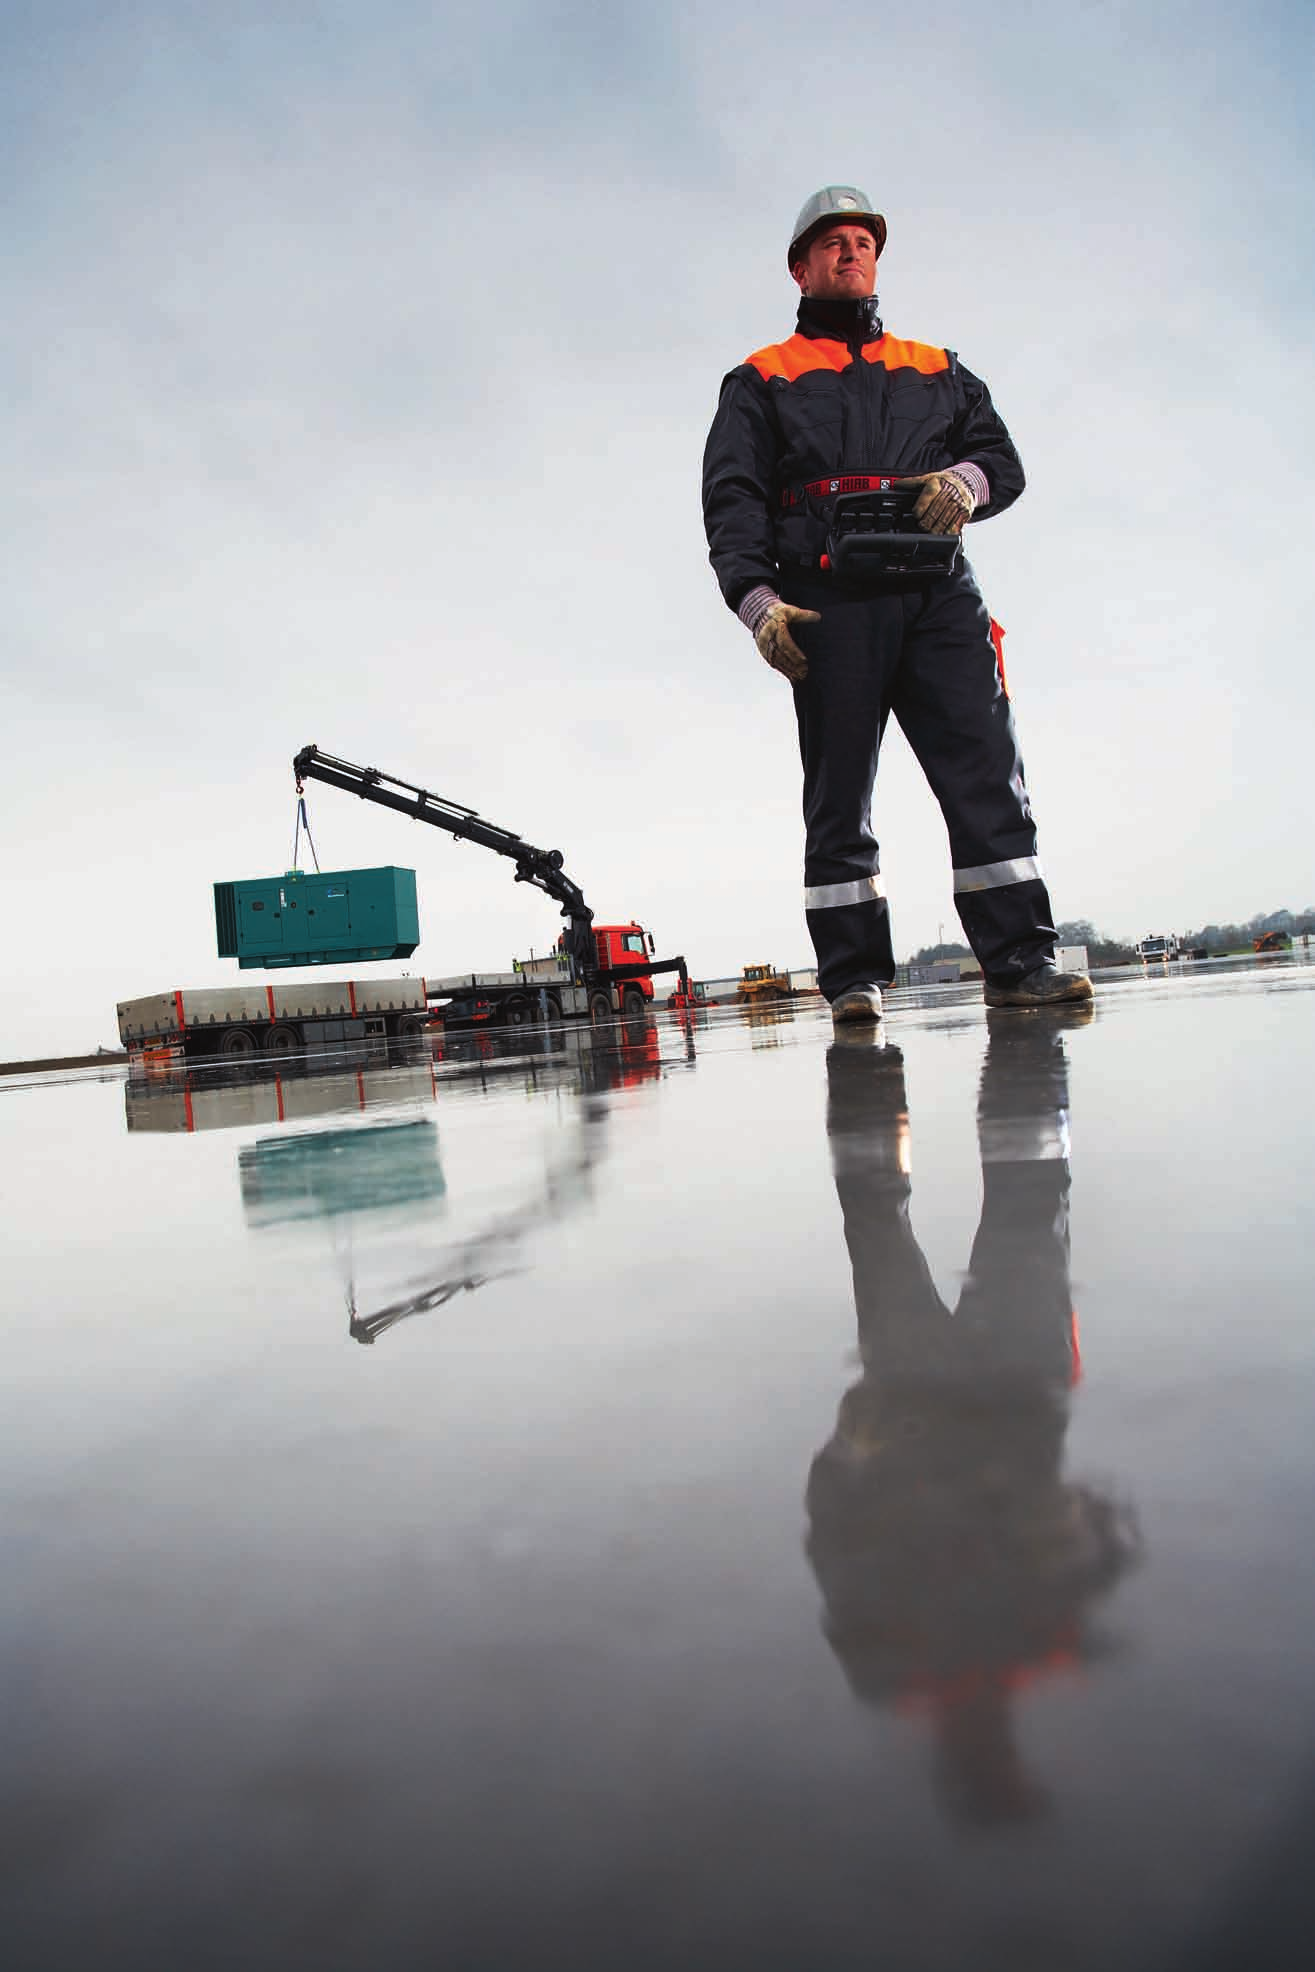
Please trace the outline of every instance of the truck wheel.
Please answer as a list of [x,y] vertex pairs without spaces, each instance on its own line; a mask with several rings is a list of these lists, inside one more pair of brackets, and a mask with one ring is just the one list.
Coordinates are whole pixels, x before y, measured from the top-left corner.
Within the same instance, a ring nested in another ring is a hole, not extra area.
[[622,997],[623,1018],[634,1019],[643,1015],[646,1007],[645,997],[637,986],[629,986],[624,989]]
[[505,1003],[503,1016],[504,1024],[511,1026],[520,1026],[528,1023],[531,1018],[531,1009],[528,1001],[524,996],[515,995]]
[[398,1015],[395,1032],[399,1038],[411,1038],[421,1036],[426,1030],[425,1016],[417,1012],[409,1012]]
[[257,1052],[258,1045],[256,1036],[252,1029],[241,1025],[225,1026],[220,1035],[218,1040],[217,1053],[222,1057],[243,1057],[252,1055]]
[[544,1018],[545,1022],[560,1022],[563,1017],[562,1003],[559,995],[549,991],[545,996],[545,1007]]
[[596,989],[589,994],[589,1010],[591,1022],[597,1023],[610,1021],[613,1017],[613,1008],[609,994],[601,989]]
[[264,1048],[266,1053],[278,1055],[288,1055],[300,1052],[302,1045],[302,1037],[299,1028],[289,1023],[274,1023],[264,1033]]

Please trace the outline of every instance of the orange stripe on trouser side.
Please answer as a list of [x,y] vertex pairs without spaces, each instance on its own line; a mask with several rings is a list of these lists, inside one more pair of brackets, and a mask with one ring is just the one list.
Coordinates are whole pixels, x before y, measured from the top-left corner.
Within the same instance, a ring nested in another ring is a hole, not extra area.
[[1003,651],[1003,644],[1005,633],[1004,628],[992,617],[990,621],[990,635],[995,654],[996,666],[1002,689],[1007,699],[1009,694]]

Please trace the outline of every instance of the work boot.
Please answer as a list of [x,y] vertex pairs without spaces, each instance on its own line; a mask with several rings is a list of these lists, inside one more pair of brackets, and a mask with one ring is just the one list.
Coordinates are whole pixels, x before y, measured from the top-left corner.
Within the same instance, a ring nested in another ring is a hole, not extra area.
[[1093,996],[1092,982],[1085,974],[1061,972],[1052,961],[1046,961],[1019,979],[1008,981],[993,981],[988,978],[983,985],[985,1006],[997,1008],[1041,1009],[1073,1002],[1089,1002]]
[[882,1000],[880,991],[875,985],[848,988],[838,996],[832,1004],[833,1022],[838,1025],[842,1023],[876,1023],[882,1019]]

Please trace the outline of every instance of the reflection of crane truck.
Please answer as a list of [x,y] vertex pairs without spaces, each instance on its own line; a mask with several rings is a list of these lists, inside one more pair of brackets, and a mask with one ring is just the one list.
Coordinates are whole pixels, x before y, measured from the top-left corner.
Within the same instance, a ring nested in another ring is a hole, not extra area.
[[[303,748],[293,761],[299,797],[307,779],[316,779],[495,851],[515,863],[515,879],[542,890],[559,904],[567,925],[559,940],[555,964],[500,973],[465,973],[438,979],[336,980],[170,992],[119,1003],[119,1029],[129,1054],[192,1058],[201,1055],[289,1054],[327,1043],[422,1033],[432,1019],[519,1025],[537,1020],[586,1019],[597,1022],[640,1014],[653,999],[653,975],[675,972],[688,991],[685,958],[653,959],[653,940],[638,923],[597,925],[578,885],[565,873],[561,851],[539,849],[514,833],[487,822],[474,811],[390,775],[324,754],[314,745]],[[338,894],[348,871],[309,878],[290,871],[286,878],[215,886],[220,953],[249,966],[329,963],[340,957],[371,956],[380,938],[373,925],[366,945],[347,922],[352,903]],[[334,908],[333,930],[315,933],[313,952],[281,948],[271,960],[269,938],[274,908],[299,886],[304,899],[317,884]],[[379,883],[404,873],[362,872]],[[396,944],[396,956],[412,951],[417,938]]]

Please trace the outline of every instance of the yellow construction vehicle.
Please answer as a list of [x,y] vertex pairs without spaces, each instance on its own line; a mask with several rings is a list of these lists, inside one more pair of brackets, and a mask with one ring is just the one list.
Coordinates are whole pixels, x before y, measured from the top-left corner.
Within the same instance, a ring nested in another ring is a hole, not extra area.
[[769,964],[745,965],[737,991],[737,1000],[743,1004],[753,1004],[790,997],[794,990],[788,975],[778,972]]

